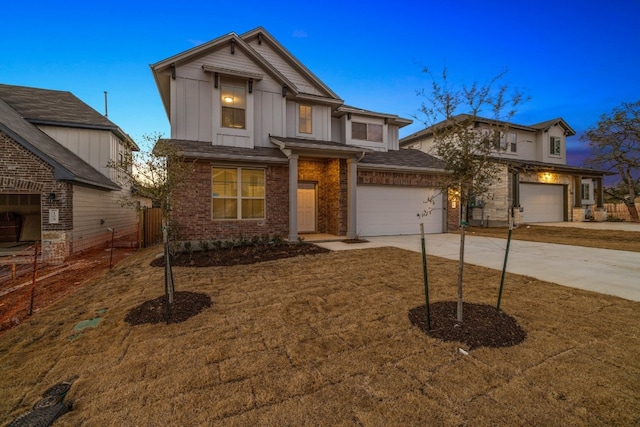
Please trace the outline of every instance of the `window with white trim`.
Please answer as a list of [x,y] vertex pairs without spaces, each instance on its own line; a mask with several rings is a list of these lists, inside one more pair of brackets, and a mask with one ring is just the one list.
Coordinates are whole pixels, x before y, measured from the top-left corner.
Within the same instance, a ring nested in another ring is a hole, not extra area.
[[212,167],[212,219],[265,219],[265,169],[217,167]]
[[561,138],[556,136],[550,136],[549,139],[549,154],[555,156],[560,156],[561,154]]
[[581,200],[583,201],[587,201],[591,200],[590,184],[586,183],[582,183],[581,186]]
[[310,105],[306,105],[300,104],[299,107],[299,133],[312,134],[312,108]]
[[246,129],[246,82],[242,80],[223,78],[220,83],[221,103],[221,126],[227,128]]
[[[497,151],[506,151],[508,150],[513,153],[517,152],[517,136],[515,132],[499,132],[495,131],[493,142],[493,148]],[[482,132],[486,134],[490,132],[490,131],[486,129]],[[488,132],[483,132],[486,130]]]
[[377,142],[383,142],[383,126],[379,124],[366,123],[358,122],[352,122],[352,139],[364,140],[368,141]]

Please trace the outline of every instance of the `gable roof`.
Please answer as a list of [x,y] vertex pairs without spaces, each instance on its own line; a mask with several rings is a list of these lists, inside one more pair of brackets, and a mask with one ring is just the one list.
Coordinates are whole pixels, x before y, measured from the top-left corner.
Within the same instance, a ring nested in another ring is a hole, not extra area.
[[2,99],[0,99],[0,130],[6,134],[23,147],[54,168],[54,175],[57,180],[68,181],[79,184],[111,190],[119,190],[120,187],[72,152],[61,145],[31,123],[23,118],[18,112]]
[[269,33],[264,28],[260,26],[241,35],[240,37],[244,40],[248,42],[254,39],[259,39],[259,43],[265,42],[269,43],[274,50],[299,72],[305,77],[323,89],[330,97],[340,101],[340,97],[336,94],[300,61],[292,54]]
[[67,91],[61,91],[19,86],[0,84],[0,97],[26,120],[33,124],[50,125],[66,127],[102,130],[113,132],[117,137],[130,144],[135,151],[140,150],[132,139],[115,124],[71,93]]
[[469,120],[474,119],[475,123],[481,123],[499,126],[505,126],[514,129],[518,129],[532,132],[536,132],[541,130],[545,131],[555,125],[559,125],[563,127],[568,136],[575,135],[575,132],[562,118],[558,118],[532,125],[522,125],[499,120],[491,119],[478,116],[474,117],[468,114],[458,114],[450,119],[442,121],[405,137],[400,139],[400,147],[433,135],[434,128],[441,128],[451,122],[463,122]]

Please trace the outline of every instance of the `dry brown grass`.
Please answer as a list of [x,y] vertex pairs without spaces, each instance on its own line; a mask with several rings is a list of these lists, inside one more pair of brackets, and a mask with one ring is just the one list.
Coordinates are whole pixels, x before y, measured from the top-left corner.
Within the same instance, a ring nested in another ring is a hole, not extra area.
[[[534,225],[527,226],[523,225],[513,230],[512,237],[514,239],[539,242],[573,245],[606,249],[640,252],[640,233],[620,230],[602,230]],[[507,238],[508,232],[508,228],[495,228],[469,227],[467,232],[471,235],[488,237]]]
[[[480,348],[462,356],[456,344],[439,342],[410,325],[408,310],[424,303],[420,254],[391,248],[339,252],[280,260],[247,266],[174,269],[178,289],[207,293],[214,305],[183,323],[130,326],[123,320],[128,310],[162,293],[162,269],[148,266],[156,250],[141,251],[75,294],[0,336],[0,423],[5,424],[30,408],[47,387],[77,374],[78,378],[66,399],[74,403],[74,410],[60,418],[55,426],[147,425],[497,425],[637,425],[640,421],[640,303],[569,288],[508,274],[501,307],[525,328],[529,337],[519,346],[498,349]],[[495,305],[500,272],[469,265],[466,271],[466,301]],[[454,299],[456,262],[439,258],[429,258],[431,301]],[[101,324],[70,341],[75,323],[94,317],[102,308],[108,309]]]

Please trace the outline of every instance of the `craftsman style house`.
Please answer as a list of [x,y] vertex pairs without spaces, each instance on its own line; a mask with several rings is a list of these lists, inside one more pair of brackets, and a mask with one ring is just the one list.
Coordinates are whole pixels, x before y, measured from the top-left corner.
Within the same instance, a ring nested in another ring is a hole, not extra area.
[[[596,220],[601,221],[606,219],[606,211],[603,207],[603,177],[606,172],[570,166],[566,165],[566,138],[576,132],[561,118],[527,126],[476,117],[472,126],[480,132],[495,134],[495,160],[502,166],[499,179],[488,194],[479,195],[470,203],[468,222],[474,225],[494,226],[507,225],[511,211],[516,223],[554,222]],[[433,126],[403,138],[400,142],[400,147],[420,150],[429,153],[433,152],[434,142]],[[453,119],[467,120],[474,118],[466,115],[460,115]]]
[[[440,160],[418,150],[400,150],[398,130],[412,121],[391,114],[374,112],[349,106],[302,64],[262,27],[240,35],[230,33],[150,66],[171,125],[171,136],[167,141],[179,149],[186,158],[195,160],[195,170],[186,189],[175,196],[172,214],[184,240],[220,239],[278,234],[291,240],[297,240],[302,233],[318,233],[350,237],[373,235],[418,233],[421,221],[429,232],[438,233],[446,229],[446,203],[435,188],[443,171]],[[423,219],[416,215],[426,210],[432,213]]]
[[118,161],[131,155],[131,151],[138,149],[135,143],[116,125],[69,92],[5,85],[0,85],[0,255],[7,255],[35,241],[42,241],[43,260],[49,263],[61,262],[70,254],[102,244],[113,236],[110,228],[116,236],[132,235],[135,243],[137,230],[137,215],[134,209],[121,207],[117,200],[124,194],[130,194],[123,172],[107,166],[110,161]]

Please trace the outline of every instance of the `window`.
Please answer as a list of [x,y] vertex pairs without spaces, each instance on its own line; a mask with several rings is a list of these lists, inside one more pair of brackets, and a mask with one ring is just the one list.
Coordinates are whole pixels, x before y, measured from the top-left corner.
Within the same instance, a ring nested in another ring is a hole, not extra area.
[[364,140],[368,141],[379,142],[383,142],[383,126],[378,124],[364,123],[356,122],[352,122],[352,139]]
[[517,152],[517,136],[515,132],[497,132],[496,130],[493,142],[493,147],[495,150],[504,151],[508,150],[513,153]]
[[549,154],[555,156],[560,156],[561,154],[561,138],[556,136],[550,136],[550,145],[549,143],[550,149]]
[[507,136],[506,143],[506,148],[508,148],[512,153],[516,153],[517,151],[517,137],[515,132],[508,132],[506,136]]
[[299,105],[299,133],[312,134],[312,107],[307,105]]
[[221,127],[244,129],[246,125],[246,93],[245,82],[241,80],[222,79],[220,87],[221,89]]
[[265,217],[265,173],[263,169],[236,168],[225,168],[213,167],[212,172],[212,219],[261,219]]
[[590,192],[590,185],[587,183],[582,183],[581,186],[581,200],[584,201],[588,201],[591,199]]

